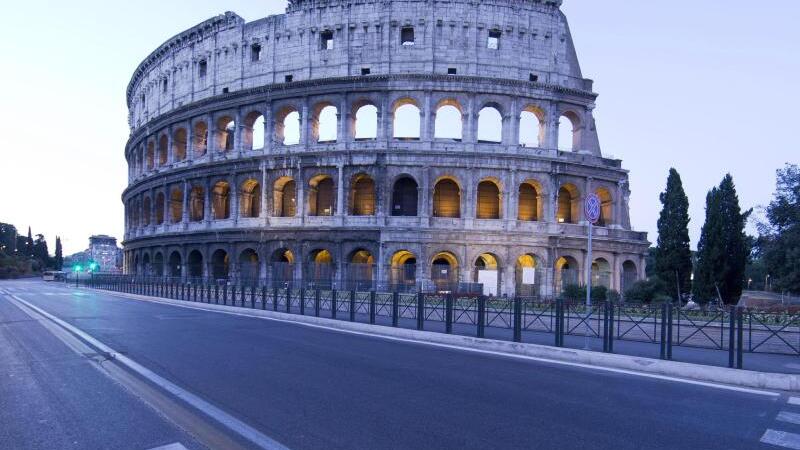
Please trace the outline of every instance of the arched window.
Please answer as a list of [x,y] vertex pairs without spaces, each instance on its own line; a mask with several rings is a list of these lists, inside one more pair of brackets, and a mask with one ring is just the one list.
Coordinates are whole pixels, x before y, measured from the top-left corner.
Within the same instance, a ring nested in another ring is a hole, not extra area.
[[312,134],[314,141],[322,143],[327,142],[337,142],[338,111],[336,107],[328,103],[323,103],[316,106],[312,117]]
[[333,255],[327,250],[321,249],[312,251],[309,258],[308,270],[305,271],[314,285],[324,289],[331,287],[335,271],[333,261]]
[[460,189],[457,183],[450,179],[442,179],[434,186],[433,205],[433,216],[447,218],[460,218]]
[[274,189],[274,215],[278,217],[293,217],[296,215],[297,209],[296,182],[290,177],[282,177],[275,182]]
[[372,178],[366,175],[357,175],[353,180],[350,196],[351,200],[351,215],[356,216],[370,216],[375,215],[375,184]]
[[255,180],[251,179],[243,182],[241,189],[241,198],[240,205],[241,217],[248,218],[255,218],[259,217],[261,210],[261,188],[260,183]]
[[215,183],[212,192],[212,211],[214,219],[219,220],[230,218],[230,187],[229,183],[222,181]]
[[596,194],[599,198],[601,202],[601,215],[596,225],[602,227],[608,226],[613,224],[613,201],[609,190],[605,188],[600,188],[596,190]]
[[520,115],[519,134],[519,144],[527,147],[543,147],[545,141],[544,112],[536,107],[530,106],[523,110]]
[[334,204],[335,196],[334,184],[332,178],[323,174],[312,179],[309,184],[309,216],[331,216],[335,214]]
[[569,256],[561,257],[556,261],[555,268],[555,286],[558,293],[562,292],[566,286],[574,285],[578,285],[580,280],[580,272],[578,262],[573,258]]
[[205,193],[203,188],[199,186],[194,186],[190,192],[190,220],[193,222],[198,222],[204,220],[205,210]]
[[203,121],[199,121],[195,123],[193,133],[193,145],[194,153],[196,157],[200,157],[205,155],[207,151],[208,147],[208,125]]
[[611,267],[608,261],[603,258],[598,258],[593,263],[591,269],[592,286],[603,286],[610,289],[611,283]]
[[181,255],[178,251],[174,251],[170,254],[168,263],[169,267],[167,273],[167,275],[173,278],[180,278],[182,274],[182,260]]
[[391,259],[391,272],[390,277],[391,285],[391,290],[396,291],[402,291],[411,290],[416,287],[416,270],[417,260],[415,255],[408,251],[403,250],[395,253]]
[[182,188],[176,187],[171,190],[170,197],[170,213],[171,223],[178,223],[182,221],[183,217],[183,196],[184,194]]
[[151,217],[152,205],[150,197],[145,197],[143,201],[143,222],[145,226],[149,226],[151,222]]
[[146,163],[147,170],[151,170],[154,168],[155,160],[155,146],[154,142],[150,141],[147,145],[147,150],[146,157],[147,165]]
[[187,258],[188,273],[190,277],[195,279],[203,277],[203,257],[201,253],[197,250],[192,250]]
[[159,192],[156,197],[155,212],[155,221],[157,225],[163,224],[165,220],[165,196],[163,192]]
[[502,116],[499,110],[495,107],[491,106],[486,106],[479,112],[478,123],[478,135],[477,137],[479,142],[496,143],[502,143],[503,121]]
[[368,140],[377,138],[378,114],[378,108],[372,104],[364,103],[355,105],[354,122],[353,128],[355,140]]
[[438,139],[449,139],[461,141],[463,136],[462,130],[463,130],[462,110],[460,104],[454,100],[447,100],[442,102],[436,111],[435,124],[435,131],[434,136]]
[[538,221],[540,216],[539,207],[538,190],[534,184],[530,182],[527,182],[520,185],[519,190],[518,203],[518,220],[523,221]]
[[229,276],[229,263],[230,265],[229,257],[226,251],[219,249],[212,254],[211,263],[211,272],[214,280],[227,280]]
[[558,148],[562,150],[572,150],[576,151],[580,149],[580,141],[581,137],[580,130],[580,120],[577,114],[571,111],[568,111],[561,116],[559,120]]
[[217,148],[220,152],[230,151],[234,149],[236,125],[232,117],[224,116],[217,121],[217,131],[218,135]]
[[187,155],[187,149],[188,139],[187,132],[185,128],[178,128],[173,134],[173,156],[175,161],[178,162],[185,160]]
[[270,265],[270,269],[272,280],[274,284],[285,284],[291,282],[294,278],[294,268],[295,258],[292,252],[285,248],[275,250],[272,255]]
[[479,183],[478,188],[476,216],[477,219],[500,219],[500,192],[497,184],[491,181],[486,180]]
[[495,296],[499,295],[500,289],[500,273],[498,261],[496,256],[490,253],[486,253],[479,256],[475,262],[473,278],[473,282],[483,285],[483,294],[488,295]]
[[249,150],[254,150],[263,149],[265,144],[264,123],[264,116],[259,112],[255,111],[249,113],[244,120],[244,127],[242,133],[242,148]]
[[405,176],[398,179],[395,183],[393,188],[392,203],[392,216],[404,216],[406,217],[418,215],[418,184],[413,178]]
[[634,283],[638,282],[638,272],[636,264],[632,261],[628,260],[623,263],[622,268],[622,277],[620,285],[621,287],[621,291],[623,294],[632,287]]
[[395,103],[393,114],[394,138],[408,140],[416,140],[420,138],[421,123],[420,110],[415,101],[411,99],[402,99]]
[[534,296],[537,292],[537,287],[541,286],[544,274],[539,270],[539,260],[534,254],[525,254],[517,258],[515,275],[516,277],[516,294],[519,296]]
[[292,107],[285,107],[276,114],[275,133],[276,141],[281,143],[287,146],[292,145],[296,145],[300,143],[300,115],[298,111]]
[[558,192],[556,221],[560,223],[576,223],[579,219],[579,203],[578,192],[574,185],[569,184],[561,187]]
[[436,288],[437,292],[451,292],[456,290],[459,278],[458,275],[459,267],[457,258],[451,252],[440,252],[432,258],[431,269],[431,278]]
[[168,138],[166,135],[162,135],[159,139],[158,154],[158,162],[159,166],[163,166],[167,164],[168,160]]
[[249,284],[254,285],[258,282],[260,270],[259,259],[258,255],[254,249],[246,249],[240,254],[239,261],[239,270],[241,278],[244,284]]
[[161,252],[157,252],[154,257],[153,262],[153,273],[155,276],[162,277],[164,274],[164,257]]
[[144,274],[149,275],[153,275],[153,270],[151,262],[150,255],[147,253],[145,253],[142,260],[143,270]]
[[374,257],[369,251],[362,249],[352,252],[346,272],[348,289],[353,289],[362,291],[367,290],[373,290]]

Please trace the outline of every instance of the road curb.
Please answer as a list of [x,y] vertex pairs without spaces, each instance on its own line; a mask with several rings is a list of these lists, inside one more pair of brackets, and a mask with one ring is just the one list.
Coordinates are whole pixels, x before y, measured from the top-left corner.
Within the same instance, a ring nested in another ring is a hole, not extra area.
[[136,300],[236,314],[245,316],[260,317],[367,334],[380,337],[397,338],[406,340],[502,354],[510,356],[520,356],[596,367],[600,369],[610,369],[634,372],[656,376],[675,377],[700,382],[718,383],[737,387],[800,392],[800,375],[752,371],[712,366],[582,350],[561,348],[529,343],[521,343],[392,327],[293,314],[272,311],[158,298],[97,289],[113,295]]

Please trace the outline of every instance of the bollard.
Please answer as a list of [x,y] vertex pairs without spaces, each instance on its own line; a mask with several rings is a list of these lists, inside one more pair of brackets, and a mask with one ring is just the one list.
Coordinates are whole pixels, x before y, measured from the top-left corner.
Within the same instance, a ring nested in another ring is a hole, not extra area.
[[334,319],[338,318],[337,317],[337,300],[338,302],[337,296],[338,292],[336,290],[332,290],[331,295],[331,317]]
[[609,308],[609,328],[608,353],[614,353],[614,330],[615,324],[614,326],[615,312],[615,305],[613,302],[609,302],[608,306]]
[[369,314],[369,323],[371,324],[375,324],[376,322],[376,295],[377,295],[375,291],[371,291],[370,293]]
[[517,297],[512,301],[514,301],[513,318],[513,338],[514,342],[522,342],[522,335],[521,337],[522,330],[522,298]]
[[673,356],[672,357],[673,335],[673,308],[671,305],[667,310],[668,314],[667,321],[668,325],[667,326],[667,360],[672,360]]
[[351,322],[355,322],[356,304],[356,293],[355,289],[350,291],[349,314],[349,319]]
[[445,332],[448,334],[452,334],[453,330],[453,294],[451,293],[446,295],[445,302]]
[[417,327],[418,330],[424,330],[425,308],[425,298],[423,293],[417,293],[417,307],[416,309]]
[[661,316],[660,339],[660,360],[666,360],[667,334],[667,325],[668,307],[669,307],[667,303],[663,303],[662,306]]
[[315,310],[315,316],[318,317],[320,316],[321,293],[319,289],[316,289],[315,294],[314,308]]
[[729,361],[728,368],[734,368],[735,362],[735,341],[736,315],[736,311],[735,307],[730,307],[729,312],[729,344],[728,349],[729,357]]
[[264,310],[266,309],[267,293],[267,288],[265,284],[261,289],[261,309]]
[[744,310],[739,310],[737,314],[737,360],[736,365],[737,369],[743,369],[743,348],[744,344],[743,339],[743,334]]
[[291,287],[287,286],[286,289],[286,303],[285,307],[286,309],[286,313],[291,313],[291,302],[292,296]]
[[305,288],[300,288],[299,292],[300,302],[300,315],[305,315]]
[[278,287],[274,287],[273,290],[273,311],[278,311]]
[[394,292],[392,299],[392,327],[398,327],[399,323],[399,292]]
[[477,333],[477,337],[481,338],[485,337],[485,330],[486,308],[486,297],[482,295],[478,297],[478,314]]

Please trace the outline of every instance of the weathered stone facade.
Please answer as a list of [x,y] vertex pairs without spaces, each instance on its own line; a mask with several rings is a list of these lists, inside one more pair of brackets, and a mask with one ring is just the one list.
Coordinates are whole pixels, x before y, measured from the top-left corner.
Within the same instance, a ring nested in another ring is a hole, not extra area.
[[[168,40],[138,67],[128,88],[131,134],[126,150],[130,182],[122,197],[126,207],[125,270],[156,275],[272,278],[278,265],[297,279],[369,280],[422,287],[439,286],[443,277],[452,283],[485,281],[486,272],[495,272],[498,294],[547,290],[561,283],[562,270],[570,270],[582,281],[587,233],[582,204],[586,192],[597,192],[604,202],[602,225],[594,229],[597,273],[608,272],[607,284],[614,289],[644,274],[645,234],[630,230],[628,177],[620,161],[602,157],[592,112],[596,98],[591,81],[583,78],[560,1],[530,0],[293,0],[284,14],[247,23],[232,12],[213,18]],[[572,126],[572,143],[558,143],[559,127]],[[460,126],[441,120],[447,114],[456,114]],[[531,126],[536,142],[520,142]]]

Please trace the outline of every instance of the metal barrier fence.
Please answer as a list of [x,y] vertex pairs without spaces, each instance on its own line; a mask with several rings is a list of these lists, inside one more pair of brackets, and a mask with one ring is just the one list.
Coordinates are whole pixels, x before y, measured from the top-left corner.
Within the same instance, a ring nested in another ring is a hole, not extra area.
[[800,355],[800,312],[788,313],[763,312],[734,307],[711,309],[704,311],[687,311],[670,304],[634,305],[604,302],[587,307],[583,303],[560,300],[544,300],[533,297],[505,298],[471,294],[443,293],[436,294],[332,289],[297,287],[289,285],[239,284],[212,283],[205,280],[152,279],[120,275],[96,275],[90,278],[73,281],[93,288],[193,302],[209,303],[298,314],[449,333],[465,334],[524,342],[542,342],[542,334],[553,334],[549,341],[557,347],[565,347],[565,337],[578,336],[602,340],[604,352],[614,353],[615,342],[622,341],[657,345],[660,359],[673,359],[673,348],[688,347],[724,351],[728,353],[728,366],[742,368],[744,353],[765,353],[789,355]]

